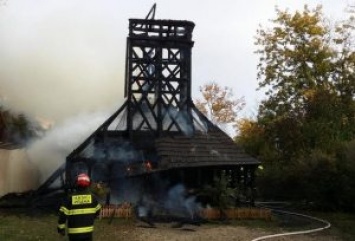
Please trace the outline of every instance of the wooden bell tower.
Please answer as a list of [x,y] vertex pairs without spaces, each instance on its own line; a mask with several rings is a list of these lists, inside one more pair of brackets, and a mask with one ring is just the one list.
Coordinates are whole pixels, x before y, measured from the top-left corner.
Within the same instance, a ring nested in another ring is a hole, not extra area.
[[188,21],[162,20],[148,19],[148,15],[146,19],[129,19],[129,35],[127,39],[125,89],[125,93],[128,103],[128,110],[127,123],[129,132],[142,131],[148,131],[153,132],[155,136],[159,136],[165,132],[179,132],[184,131],[185,125],[192,126],[191,105],[192,101],[191,96],[191,50],[193,46],[192,33],[195,23]]

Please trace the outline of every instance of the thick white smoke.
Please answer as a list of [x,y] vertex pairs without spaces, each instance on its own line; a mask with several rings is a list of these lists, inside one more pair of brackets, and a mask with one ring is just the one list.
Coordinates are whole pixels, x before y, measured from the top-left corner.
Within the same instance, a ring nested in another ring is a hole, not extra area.
[[93,8],[93,2],[89,3],[81,1],[50,1],[40,4],[36,1],[15,1],[8,1],[5,6],[0,6],[0,78],[1,84],[0,95],[5,105],[13,110],[24,112],[29,115],[42,117],[56,122],[61,121],[80,112],[101,110],[105,106],[110,105],[123,99],[123,87],[125,48],[125,38],[127,34],[127,19],[118,19],[114,16],[112,11],[106,11],[108,7],[98,5],[96,9]]
[[[11,0],[0,5],[0,105],[17,113],[21,112],[32,118],[43,119],[55,124],[49,132],[41,139],[31,144],[28,148],[29,158],[38,168],[40,177],[33,177],[43,182],[65,161],[65,157],[84,140],[107,118],[121,105],[123,98],[123,86],[126,39],[128,32],[128,12],[122,15],[123,9],[119,8],[117,2],[108,0],[102,1],[65,1]],[[19,172],[22,166],[18,166]]]
[[28,153],[29,157],[32,162],[37,164],[39,170],[41,183],[45,181],[54,171],[64,163],[68,154],[76,148],[112,114],[113,110],[112,109],[105,112],[102,111],[93,113],[81,114],[72,118],[68,119],[59,125],[55,126],[54,128],[47,132],[45,136],[39,140],[31,144]]

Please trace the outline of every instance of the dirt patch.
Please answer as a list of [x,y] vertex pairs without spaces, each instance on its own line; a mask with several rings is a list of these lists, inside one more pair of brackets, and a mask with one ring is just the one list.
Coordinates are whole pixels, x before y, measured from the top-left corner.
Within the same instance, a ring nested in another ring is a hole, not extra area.
[[[259,228],[252,228],[223,225],[210,225],[212,224],[197,226],[185,225],[180,228],[172,228],[172,224],[156,224],[156,228],[149,228],[139,224],[134,230],[130,240],[139,241],[155,241],[159,240],[168,241],[250,241],[258,237],[271,234],[271,233]],[[300,235],[274,238],[267,240],[280,241],[340,241],[340,239],[321,233],[316,234]]]

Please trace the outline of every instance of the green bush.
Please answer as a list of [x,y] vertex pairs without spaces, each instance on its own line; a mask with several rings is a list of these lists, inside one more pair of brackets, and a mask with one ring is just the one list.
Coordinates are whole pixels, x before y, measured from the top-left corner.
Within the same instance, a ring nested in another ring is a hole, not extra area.
[[332,210],[355,211],[355,181],[353,177],[355,176],[355,141],[339,146],[336,154],[330,154],[317,150],[312,151],[309,155],[287,164],[283,163],[276,163],[265,165],[263,169],[258,172],[257,185],[259,197],[268,200],[296,201],[311,204],[313,208],[324,210]]

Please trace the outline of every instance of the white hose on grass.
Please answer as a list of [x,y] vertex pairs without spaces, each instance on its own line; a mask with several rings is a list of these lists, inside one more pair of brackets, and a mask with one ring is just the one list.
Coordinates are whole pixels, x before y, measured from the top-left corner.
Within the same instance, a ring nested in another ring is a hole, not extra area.
[[317,232],[322,231],[331,227],[331,223],[325,220],[315,217],[307,215],[292,212],[270,209],[277,212],[286,214],[290,215],[299,216],[314,220],[324,224],[324,226],[320,228],[303,230],[291,232],[281,233],[263,236],[256,238],[250,241],[258,241],[272,238],[284,236],[296,235],[313,233]]

